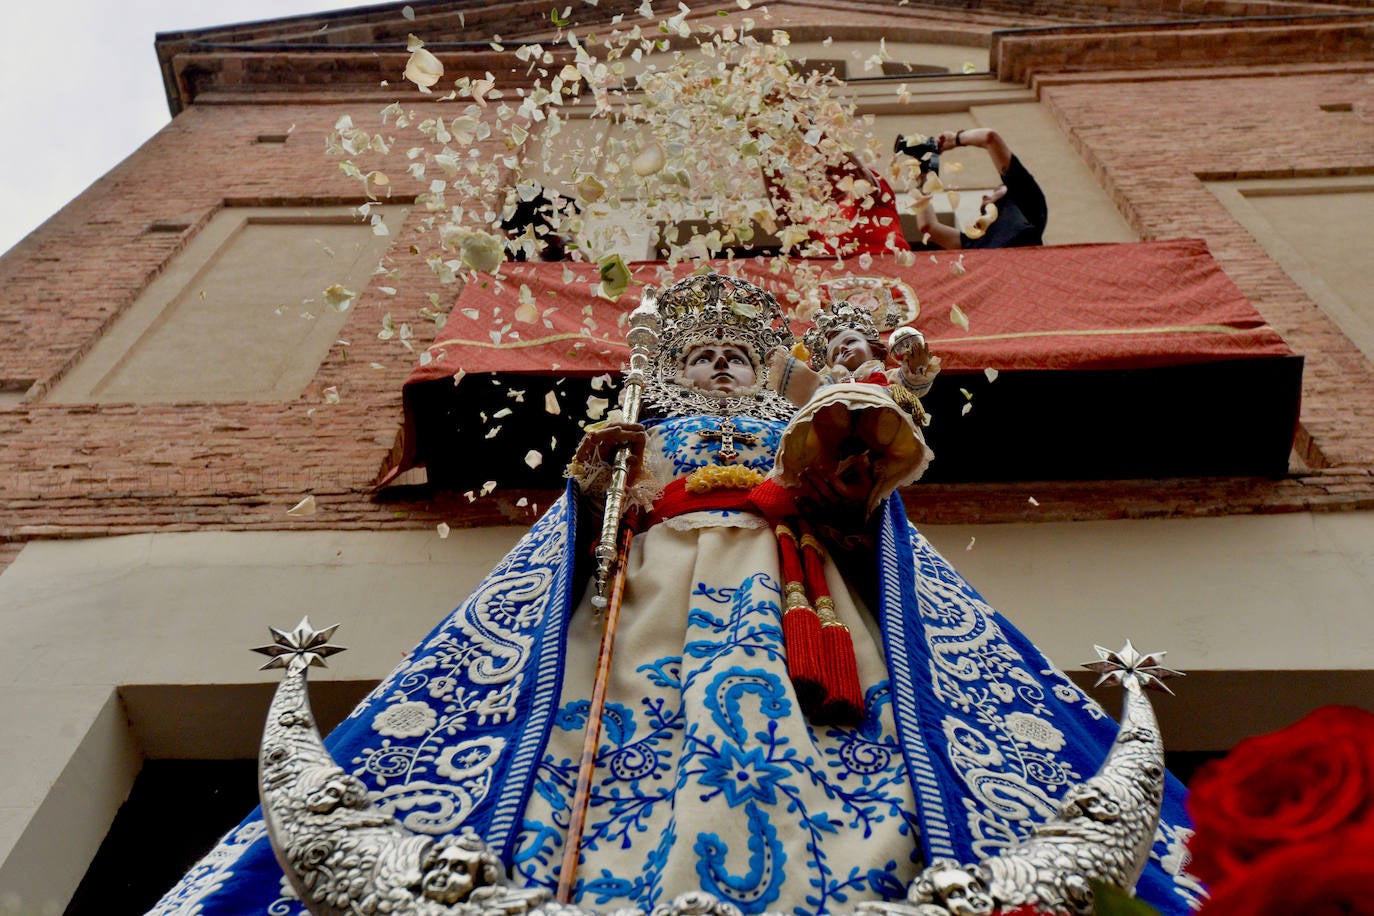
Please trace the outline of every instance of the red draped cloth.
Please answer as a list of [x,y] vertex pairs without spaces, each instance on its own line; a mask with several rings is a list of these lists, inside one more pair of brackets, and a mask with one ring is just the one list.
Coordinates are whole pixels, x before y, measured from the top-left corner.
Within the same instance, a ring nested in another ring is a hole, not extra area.
[[[1270,355],[1288,355],[1292,352],[1219,267],[1200,239],[1155,242],[916,253],[914,265],[901,266],[893,255],[877,255],[865,270],[851,258],[843,267],[821,260],[826,276],[883,276],[908,284],[920,299],[921,312],[914,324],[925,334],[947,371],[1038,369],[1130,369]],[[432,350],[432,361],[415,369],[406,384],[454,376],[460,369],[470,373],[547,373],[588,376],[619,370],[628,357],[622,322],[639,300],[635,284],[614,303],[594,293],[599,280],[596,265],[556,262],[505,265],[506,281],[467,285]],[[786,275],[770,272],[771,258],[715,262],[721,272],[735,272],[782,297],[791,286]],[[514,319],[521,284],[529,287],[540,316],[529,324]],[[630,266],[635,283],[657,284],[660,262],[637,262]],[[951,307],[957,305],[968,318],[967,331],[951,320]],[[687,276],[692,267],[680,264],[673,276]]]

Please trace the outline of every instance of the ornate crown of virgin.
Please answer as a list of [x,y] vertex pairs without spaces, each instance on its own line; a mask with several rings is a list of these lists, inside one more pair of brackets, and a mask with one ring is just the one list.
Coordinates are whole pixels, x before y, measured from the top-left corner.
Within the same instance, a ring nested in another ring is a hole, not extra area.
[[[790,346],[793,337],[776,299],[764,289],[745,280],[712,272],[690,276],[661,291],[657,297],[657,345],[653,352],[644,395],[649,411],[660,416],[707,414],[737,414],[772,419],[789,419],[795,408],[766,388],[766,356],[773,348]],[[688,352],[698,346],[725,343],[740,346],[749,354],[758,383],[754,390],[740,396],[719,397],[682,385],[679,380]]]

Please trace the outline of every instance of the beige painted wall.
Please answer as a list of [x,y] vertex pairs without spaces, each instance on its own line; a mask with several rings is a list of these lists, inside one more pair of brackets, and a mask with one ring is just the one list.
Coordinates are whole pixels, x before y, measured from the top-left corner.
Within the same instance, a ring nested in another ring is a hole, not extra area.
[[[251,755],[273,674],[260,672],[248,648],[266,642],[267,625],[290,626],[308,612],[316,624],[343,623],[337,642],[354,648],[311,677],[335,705],[386,673],[478,580],[522,533],[518,528],[456,531],[445,541],[430,532],[232,533],[171,534],[30,543],[0,579],[0,775],[0,892],[17,891],[28,901],[67,900],[131,783],[141,755]],[[931,527],[926,533],[987,598],[1064,666],[1091,659],[1094,642],[1116,647],[1128,636],[1143,650],[1169,649],[1169,662],[1194,674],[1176,686],[1180,697],[1158,703],[1170,746],[1180,750],[1225,748],[1245,734],[1272,728],[1325,701],[1370,703],[1374,695],[1374,616],[1367,611],[1374,584],[1374,512],[1234,517],[1196,520]]]

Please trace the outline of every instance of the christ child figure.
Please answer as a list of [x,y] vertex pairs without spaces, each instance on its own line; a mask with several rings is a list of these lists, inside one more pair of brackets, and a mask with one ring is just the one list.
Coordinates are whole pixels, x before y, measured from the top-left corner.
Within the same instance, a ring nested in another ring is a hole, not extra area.
[[818,314],[814,327],[791,353],[779,348],[770,354],[769,369],[770,384],[798,408],[808,403],[821,388],[840,383],[864,383],[887,387],[889,396],[922,426],[930,422],[920,400],[930,389],[939,370],[941,360],[932,354],[922,332],[910,327],[897,327],[885,342],[876,326],[872,312],[863,305],[842,300]]

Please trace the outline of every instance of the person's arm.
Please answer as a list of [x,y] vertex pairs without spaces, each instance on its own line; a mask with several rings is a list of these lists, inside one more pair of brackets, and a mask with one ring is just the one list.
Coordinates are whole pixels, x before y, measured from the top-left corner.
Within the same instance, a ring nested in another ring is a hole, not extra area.
[[915,200],[918,227],[924,237],[928,236],[930,241],[944,249],[962,249],[962,240],[959,230],[940,222],[935,213],[931,195],[922,195]]
[[983,148],[989,155],[1000,177],[1009,166],[1013,155],[1011,149],[998,132],[990,128],[974,128],[942,133],[938,139],[939,148],[942,153],[961,146]]

